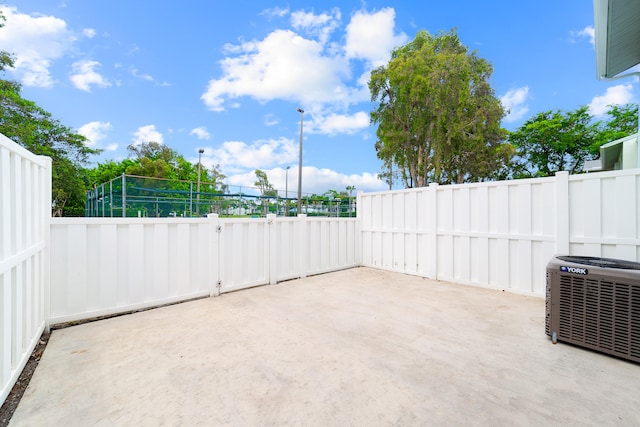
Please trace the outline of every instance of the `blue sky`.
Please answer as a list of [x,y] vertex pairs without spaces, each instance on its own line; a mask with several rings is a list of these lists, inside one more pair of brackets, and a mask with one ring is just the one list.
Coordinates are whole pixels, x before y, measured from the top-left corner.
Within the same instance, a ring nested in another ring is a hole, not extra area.
[[594,115],[604,114],[607,105],[637,102],[637,83],[635,78],[604,83],[596,79],[593,40],[593,2],[584,0],[492,1],[413,1],[271,2],[259,1],[227,2],[197,1],[162,3],[148,1],[96,0],[23,1],[5,2],[0,8],[8,21],[0,33],[0,48],[15,53],[17,67],[6,75],[23,83],[23,96],[38,103],[61,121],[89,138],[89,145],[105,150],[94,162],[127,157],[127,145],[153,140],[167,145],[195,163],[199,148],[204,148],[203,166],[220,165],[229,185],[253,186],[256,167],[265,171],[276,188],[283,189],[288,165],[288,189],[297,189],[298,150],[300,115],[295,109],[304,108],[303,192],[319,193],[352,185],[363,191],[383,190],[387,186],[375,176],[382,166],[375,153],[375,128],[368,123],[372,106],[367,88],[368,74],[372,68],[386,63],[393,48],[410,41],[421,28],[432,33],[456,28],[463,43],[494,64],[492,86],[510,112],[502,125],[513,130],[534,114],[551,109],[571,110],[587,104]]

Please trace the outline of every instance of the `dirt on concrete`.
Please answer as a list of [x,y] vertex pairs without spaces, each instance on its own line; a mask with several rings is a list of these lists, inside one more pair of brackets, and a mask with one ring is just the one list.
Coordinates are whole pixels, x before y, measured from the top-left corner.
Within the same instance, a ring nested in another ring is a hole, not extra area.
[[7,398],[0,408],[0,427],[4,427],[8,425],[34,373],[41,359],[43,353],[48,342],[50,335],[49,333],[44,333],[40,338],[25,367],[12,389]]

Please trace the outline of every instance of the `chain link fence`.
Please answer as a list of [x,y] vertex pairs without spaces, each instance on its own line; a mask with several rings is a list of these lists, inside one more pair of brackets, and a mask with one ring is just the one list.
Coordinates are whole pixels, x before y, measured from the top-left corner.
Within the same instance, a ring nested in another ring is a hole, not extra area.
[[[218,183],[183,181],[124,175],[97,186],[87,192],[86,203],[86,217],[200,217],[213,212],[223,217],[262,217],[272,213],[281,216],[295,216],[297,212],[297,195],[290,197],[294,193],[277,190],[271,195],[261,195],[260,189],[253,187],[230,186]],[[335,197],[333,192],[323,196],[303,194],[301,213],[311,216],[345,217],[356,216],[356,197]]]

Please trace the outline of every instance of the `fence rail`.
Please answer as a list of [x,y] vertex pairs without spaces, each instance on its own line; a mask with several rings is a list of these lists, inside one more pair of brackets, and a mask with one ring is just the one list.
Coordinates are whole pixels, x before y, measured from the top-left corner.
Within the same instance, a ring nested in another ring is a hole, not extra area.
[[34,155],[0,134],[0,338],[0,403],[5,400],[33,351],[46,325],[47,294],[49,277],[48,270],[49,263],[48,250],[49,231],[48,222],[51,210],[51,162],[49,158]]

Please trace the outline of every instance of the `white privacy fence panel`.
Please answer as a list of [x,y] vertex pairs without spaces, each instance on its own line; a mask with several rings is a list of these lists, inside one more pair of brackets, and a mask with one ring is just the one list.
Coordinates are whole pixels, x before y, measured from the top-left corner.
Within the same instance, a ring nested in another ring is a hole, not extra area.
[[604,174],[591,174],[584,176],[570,176],[568,185],[571,207],[569,214],[569,249],[572,254],[579,255],[598,256],[636,261],[640,260],[640,170],[636,169],[630,171],[621,171]]
[[112,314],[209,295],[214,284],[211,257],[210,221],[206,219],[181,219],[177,221],[170,218],[157,219],[101,218],[54,218],[51,227],[51,277],[50,320],[52,324]]
[[0,342],[0,403],[6,399],[41,336],[46,324],[46,295],[49,277],[48,272],[48,260],[49,220],[51,209],[51,159],[34,155],[0,134]]
[[355,218],[285,218],[225,219],[213,215],[203,219],[175,218],[53,218],[51,226],[51,279],[50,320],[52,324],[90,318],[227,292],[360,265],[358,223]]
[[360,265],[358,222],[355,218],[338,218],[308,217],[301,222],[303,233],[299,250],[302,257],[303,266],[300,276],[319,274]]
[[219,263],[219,272],[220,292],[227,292],[269,283],[269,237],[270,229],[269,224],[270,218],[259,218],[255,219],[246,219],[220,220],[219,261],[211,260]]
[[306,258],[306,254],[302,250],[308,246],[304,240],[306,233],[301,233],[301,230],[306,229],[306,218],[303,216],[299,217],[294,217],[278,218],[274,225],[275,231],[275,239],[273,239],[273,244],[270,250],[275,256],[274,261],[270,266],[275,275],[275,281],[280,281],[298,278],[306,276],[303,267]]
[[256,219],[220,219],[220,277],[220,292],[226,292],[269,283],[273,284],[281,281],[353,267],[360,265],[358,222],[355,218],[342,218],[308,217],[302,215],[292,218],[284,218],[270,215],[266,218]]
[[640,257],[640,197],[640,170],[633,170],[571,176],[563,172],[554,177],[485,183],[441,186],[434,184],[426,188],[359,195],[359,213],[362,223],[362,257],[364,265],[460,283],[544,296],[546,265],[555,253],[610,257],[638,261]]

